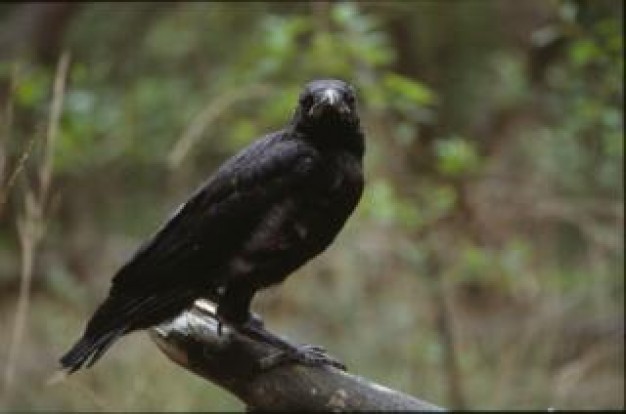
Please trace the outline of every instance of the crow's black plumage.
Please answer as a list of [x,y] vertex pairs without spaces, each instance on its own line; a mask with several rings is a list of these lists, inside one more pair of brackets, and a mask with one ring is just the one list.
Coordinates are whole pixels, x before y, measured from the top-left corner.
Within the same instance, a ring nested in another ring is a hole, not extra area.
[[245,332],[261,332],[251,326],[250,301],[257,290],[283,281],[290,273],[321,252],[331,243],[357,204],[363,189],[362,160],[364,152],[364,137],[359,126],[354,89],[340,80],[319,80],[308,83],[301,95],[294,116],[285,129],[262,137],[223,164],[217,171],[115,275],[109,294],[88,323],[83,336],[61,360],[62,367],[72,372],[86,364],[90,367],[120,335],[157,324],[179,313],[202,296],[218,303],[218,315],[221,321]]

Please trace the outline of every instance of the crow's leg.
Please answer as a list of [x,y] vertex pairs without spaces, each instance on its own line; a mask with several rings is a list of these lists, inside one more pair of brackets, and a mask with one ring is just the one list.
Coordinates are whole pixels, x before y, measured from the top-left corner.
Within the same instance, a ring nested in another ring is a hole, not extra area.
[[[248,319],[241,325],[250,325],[258,327],[259,329],[263,329],[264,323],[260,316],[255,313],[249,313]],[[217,333],[221,336],[223,332],[223,327],[224,323],[223,320],[231,325],[236,328],[239,326],[236,322],[229,321],[228,318],[223,315],[218,314],[218,318]]]
[[255,290],[246,287],[230,284],[225,290],[221,297],[217,308],[218,324],[218,334],[221,335],[223,322],[235,327],[246,325],[252,325],[262,329],[263,325],[262,319],[257,315],[251,313],[249,309]]
[[311,366],[330,365],[345,370],[345,365],[328,355],[322,347],[311,345],[296,345],[264,329],[262,319],[250,313],[249,309],[251,301],[255,291],[248,288],[235,285],[230,285],[221,299],[217,311],[218,319],[230,325],[240,333],[249,337],[270,344],[280,351],[259,361],[261,369],[268,369],[287,362],[297,362]]

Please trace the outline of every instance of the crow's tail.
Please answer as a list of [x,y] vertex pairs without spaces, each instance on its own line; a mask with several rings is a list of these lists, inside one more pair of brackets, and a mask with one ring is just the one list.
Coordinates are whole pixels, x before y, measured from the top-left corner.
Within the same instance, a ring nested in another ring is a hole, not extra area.
[[83,336],[60,360],[61,365],[63,370],[70,374],[84,366],[89,367],[93,365],[119,337],[131,331],[152,326],[175,315],[191,304],[197,294],[191,289],[169,290],[166,295],[158,294],[143,296],[125,296],[121,295],[109,296],[98,308],[88,323]]
[[126,332],[126,328],[122,327],[107,332],[98,336],[93,336],[86,333],[60,360],[61,365],[63,370],[67,370],[68,373],[72,373],[79,369],[86,364],[86,368],[92,366],[117,339]]

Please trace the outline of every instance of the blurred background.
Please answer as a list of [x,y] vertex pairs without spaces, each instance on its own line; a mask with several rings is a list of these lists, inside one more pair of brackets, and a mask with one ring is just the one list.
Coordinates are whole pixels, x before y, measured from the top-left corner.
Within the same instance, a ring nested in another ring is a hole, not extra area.
[[367,135],[366,192],[357,210],[331,248],[278,288],[261,293],[253,305],[273,331],[303,342],[323,345],[357,374],[449,408],[486,409],[604,409],[624,407],[623,1],[466,0],[460,1],[213,3],[7,3],[0,5],[0,355],[3,410],[124,411],[243,410],[243,405],[227,393],[170,363],[142,332],[124,338],[92,369],[74,375],[62,384],[46,386],[58,358],[82,332],[86,319],[105,296],[113,273],[155,229],[223,160],[264,133],[283,127],[290,117],[302,84],[314,78],[337,77],[353,83],[359,92],[361,117]]

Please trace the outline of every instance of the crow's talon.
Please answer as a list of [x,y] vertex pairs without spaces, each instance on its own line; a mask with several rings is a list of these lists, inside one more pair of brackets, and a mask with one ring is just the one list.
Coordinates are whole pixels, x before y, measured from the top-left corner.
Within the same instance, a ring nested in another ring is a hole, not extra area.
[[308,366],[318,366],[329,365],[341,370],[346,371],[346,367],[344,364],[327,354],[325,349],[322,347],[314,345],[302,345],[292,351],[280,351],[264,358],[259,361],[260,369],[266,370],[285,363],[296,362]]
[[324,347],[316,345],[310,344],[304,344],[299,347],[299,350],[306,352],[308,352],[327,355],[327,351]]

